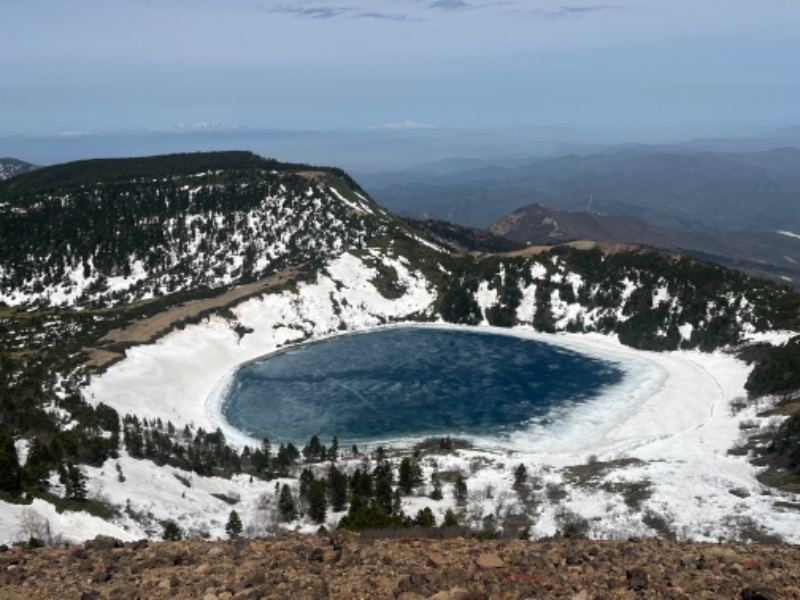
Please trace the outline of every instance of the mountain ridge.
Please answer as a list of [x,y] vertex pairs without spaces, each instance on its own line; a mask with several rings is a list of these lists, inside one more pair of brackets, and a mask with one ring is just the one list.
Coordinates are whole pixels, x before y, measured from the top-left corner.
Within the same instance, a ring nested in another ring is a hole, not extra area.
[[766,278],[798,288],[800,284],[800,240],[784,232],[748,231],[718,233],[674,229],[652,225],[634,216],[605,215],[583,211],[563,211],[536,204],[520,208],[489,228],[493,233],[521,243],[555,243],[573,240],[612,241],[635,243],[673,250],[740,270],[753,276]]
[[800,149],[780,148],[763,152],[743,153],[669,151],[655,147],[635,148],[592,154],[542,158],[521,166],[495,166],[432,177],[401,178],[382,183],[379,177],[365,178],[366,187],[376,199],[393,211],[426,211],[441,219],[467,226],[488,227],[520,207],[536,203],[562,210],[585,210],[590,203],[593,210],[611,215],[634,215],[654,225],[716,232],[756,228],[761,229],[800,228],[800,214],[794,199],[800,186]]

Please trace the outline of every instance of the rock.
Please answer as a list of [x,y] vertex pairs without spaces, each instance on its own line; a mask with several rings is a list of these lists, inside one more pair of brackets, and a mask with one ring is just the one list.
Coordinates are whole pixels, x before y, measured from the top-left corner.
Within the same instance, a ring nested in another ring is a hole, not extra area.
[[113,598],[121,600],[139,600],[141,597],[138,588],[127,584],[123,584],[118,586],[112,590],[111,594]]
[[480,567],[484,569],[491,569],[498,568],[502,567],[504,563],[500,557],[495,553],[485,553],[478,556],[476,560],[476,564]]
[[647,589],[648,585],[648,576],[644,569],[640,567],[636,567],[627,571],[627,576],[628,586],[631,590],[638,591]]
[[443,567],[446,563],[444,557],[439,554],[433,553],[427,555],[427,561],[428,565],[434,568],[438,568]]
[[490,598],[569,598],[576,600],[595,598],[737,598],[744,600],[800,598],[796,576],[800,569],[800,554],[794,546],[725,545],[647,540],[624,542],[573,539],[532,542],[466,539],[381,539],[338,531],[335,546],[328,536],[305,536],[290,534],[266,540],[210,543],[200,540],[157,542],[134,549],[129,545],[102,550],[79,548],[44,548],[33,550],[13,547],[0,555],[0,597],[9,599],[80,598],[112,598],[116,600],[214,597],[218,600],[256,600],[278,598],[388,598],[448,600],[474,600]]
[[110,536],[98,535],[93,540],[89,540],[84,543],[84,548],[88,550],[102,551],[103,550],[110,550],[116,548],[122,547],[123,543],[119,540]]
[[768,593],[762,590],[757,589],[748,587],[741,592],[741,596],[742,600],[773,600],[774,597]]

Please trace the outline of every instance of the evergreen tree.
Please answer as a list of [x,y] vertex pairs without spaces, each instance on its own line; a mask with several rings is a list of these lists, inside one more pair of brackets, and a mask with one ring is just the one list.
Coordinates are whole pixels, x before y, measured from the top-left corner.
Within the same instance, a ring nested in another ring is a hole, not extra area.
[[528,477],[527,470],[524,464],[520,463],[514,470],[514,483],[513,485],[515,489],[519,489],[523,487],[527,482]]
[[347,502],[347,493],[348,485],[347,476],[333,465],[331,465],[328,475],[329,496],[332,510],[337,511],[343,510]]
[[66,465],[62,464],[59,469],[59,477],[60,481],[65,487],[65,499],[72,500],[83,501],[87,499],[86,478],[82,471],[71,462],[67,461]]
[[443,498],[442,487],[441,481],[436,473],[432,473],[431,478],[432,490],[429,497],[434,500],[440,500]]
[[312,470],[308,468],[304,468],[299,478],[299,494],[301,498],[307,497],[308,490],[311,484],[315,479],[314,474]]
[[21,472],[15,447],[13,438],[6,431],[0,431],[0,491],[15,493],[19,491],[21,487]]
[[332,441],[327,453],[327,459],[335,462],[338,458],[339,450],[338,437],[333,435]]
[[278,501],[278,510],[283,521],[289,522],[295,519],[296,511],[295,502],[288,484],[283,484]]
[[454,487],[454,496],[456,500],[460,503],[464,502],[467,497],[467,487],[466,482],[463,476],[459,475],[456,480]]
[[276,456],[272,464],[274,470],[274,474],[278,477],[284,477],[288,476],[290,468],[292,467],[299,456],[299,453],[296,447],[290,443],[285,445],[281,442]]
[[370,499],[373,495],[372,477],[367,472],[357,468],[351,477],[350,484],[353,496],[359,496],[365,499]]
[[415,517],[414,521],[414,525],[418,527],[435,527],[436,523],[435,521],[435,517],[432,511],[429,507],[425,507],[419,511]]
[[418,463],[409,457],[404,457],[401,462],[399,469],[398,485],[403,494],[407,495],[411,493],[412,489],[421,483],[422,477],[421,469]]
[[243,528],[241,520],[238,514],[235,510],[231,510],[227,523],[225,528],[226,532],[231,539],[237,539],[241,535]]
[[[30,481],[35,484],[39,483],[46,479],[54,463],[54,458],[48,446],[44,444],[35,438],[31,443],[25,467]],[[6,474],[6,468],[0,467],[0,474]]]
[[327,507],[326,492],[325,482],[321,480],[316,480],[311,483],[308,492],[308,512],[311,519],[317,523],[321,523],[325,520]]
[[353,531],[360,531],[369,529],[384,528],[390,527],[395,528],[406,526],[405,520],[402,515],[388,515],[379,508],[375,502],[368,504],[359,496],[355,496],[349,507],[348,514],[340,520],[338,527]]
[[390,474],[382,473],[376,478],[375,485],[375,499],[379,508],[386,514],[391,514],[392,510],[392,502],[393,498],[392,489],[392,480]]
[[454,527],[458,526],[458,521],[456,516],[454,512],[449,508],[445,513],[443,522],[442,527]]
[[183,532],[174,520],[170,520],[163,522],[163,526],[162,539],[169,541],[180,541],[183,537]]
[[318,462],[325,459],[326,455],[326,448],[321,444],[318,436],[315,433],[303,449],[302,452],[306,462]]

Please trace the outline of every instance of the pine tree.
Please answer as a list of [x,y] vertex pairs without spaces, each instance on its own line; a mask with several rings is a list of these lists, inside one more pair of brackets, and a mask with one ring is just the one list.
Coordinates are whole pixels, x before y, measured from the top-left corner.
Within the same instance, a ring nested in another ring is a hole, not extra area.
[[231,510],[227,523],[225,528],[226,532],[231,539],[237,539],[241,535],[243,528],[241,520],[238,514],[235,510]]
[[404,457],[401,462],[399,469],[398,485],[403,494],[407,495],[411,493],[412,489],[421,483],[422,475],[420,465],[408,457]]
[[282,519],[287,522],[294,520],[296,512],[295,502],[288,484],[284,484],[281,489],[278,504],[278,509]]
[[68,461],[65,465],[61,465],[59,469],[59,480],[65,487],[65,498],[69,500],[83,501],[87,499],[86,478],[82,471],[71,462]]
[[303,448],[302,453],[307,463],[308,462],[317,462],[325,458],[325,447],[321,444],[318,436],[315,433],[310,439],[307,445]]
[[460,503],[464,502],[467,497],[467,487],[466,482],[463,476],[459,475],[456,480],[454,487],[454,496],[456,500]]
[[369,473],[358,468],[357,468],[351,477],[350,484],[353,496],[359,496],[367,500],[373,496],[373,491],[372,478]]
[[338,460],[339,451],[339,447],[338,440],[337,436],[333,436],[331,444],[328,450],[327,455],[328,460],[334,461]]
[[410,457],[404,457],[401,462],[399,469],[398,482],[399,489],[406,495],[410,494],[413,486],[412,479],[412,467]]
[[431,483],[433,488],[431,492],[429,497],[434,500],[440,500],[443,498],[442,487],[441,481],[436,473],[431,474]]
[[306,497],[308,493],[309,488],[311,484],[315,479],[314,472],[308,468],[304,468],[300,475],[299,480],[299,493],[300,497]]
[[387,514],[391,514],[392,510],[392,482],[391,475],[383,473],[376,478],[375,485],[375,499],[380,509]]
[[432,511],[429,507],[425,507],[419,511],[415,517],[414,521],[414,525],[418,527],[435,527],[436,523],[435,521],[435,517]]
[[321,480],[315,480],[310,485],[308,493],[308,512],[311,519],[318,523],[325,521],[327,506],[325,481]]
[[170,520],[163,522],[163,526],[162,539],[169,541],[180,541],[183,537],[183,532],[174,520]]
[[454,512],[449,508],[445,513],[443,522],[442,527],[453,527],[458,526],[458,521],[456,516]]
[[523,487],[526,483],[528,477],[527,470],[524,464],[520,463],[514,470],[514,482],[513,486],[515,489],[519,489]]
[[21,472],[15,447],[13,438],[6,431],[0,431],[0,491],[10,492],[14,493],[19,491],[21,486]]
[[331,465],[328,474],[329,496],[332,510],[337,511],[343,510],[347,502],[347,497],[348,485],[347,476],[333,465]]

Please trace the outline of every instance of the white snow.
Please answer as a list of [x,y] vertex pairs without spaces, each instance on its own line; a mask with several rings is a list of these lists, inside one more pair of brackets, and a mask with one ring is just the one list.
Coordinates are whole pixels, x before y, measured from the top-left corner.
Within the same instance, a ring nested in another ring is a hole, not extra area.
[[691,338],[694,327],[691,323],[684,323],[678,327],[679,334],[683,340],[690,340]]
[[652,301],[652,308],[657,309],[662,302],[667,302],[670,298],[668,288],[666,285],[662,285],[654,290]]
[[780,330],[775,331],[761,332],[751,332],[746,334],[743,338],[747,341],[755,343],[766,343],[775,346],[780,346],[784,345],[793,338],[798,336],[798,333],[794,331]]
[[534,280],[545,279],[547,274],[547,270],[545,266],[538,262],[535,262],[531,267],[531,275]]
[[498,303],[498,293],[496,289],[488,287],[490,286],[489,282],[482,281],[479,286],[474,296],[477,303],[481,311],[482,319],[482,324],[488,324],[486,315],[486,311],[494,306]]
[[517,319],[523,322],[531,323],[534,319],[536,308],[536,291],[537,287],[534,283],[528,286],[523,286],[523,282],[521,280],[519,284],[522,291],[522,296],[516,313]]

